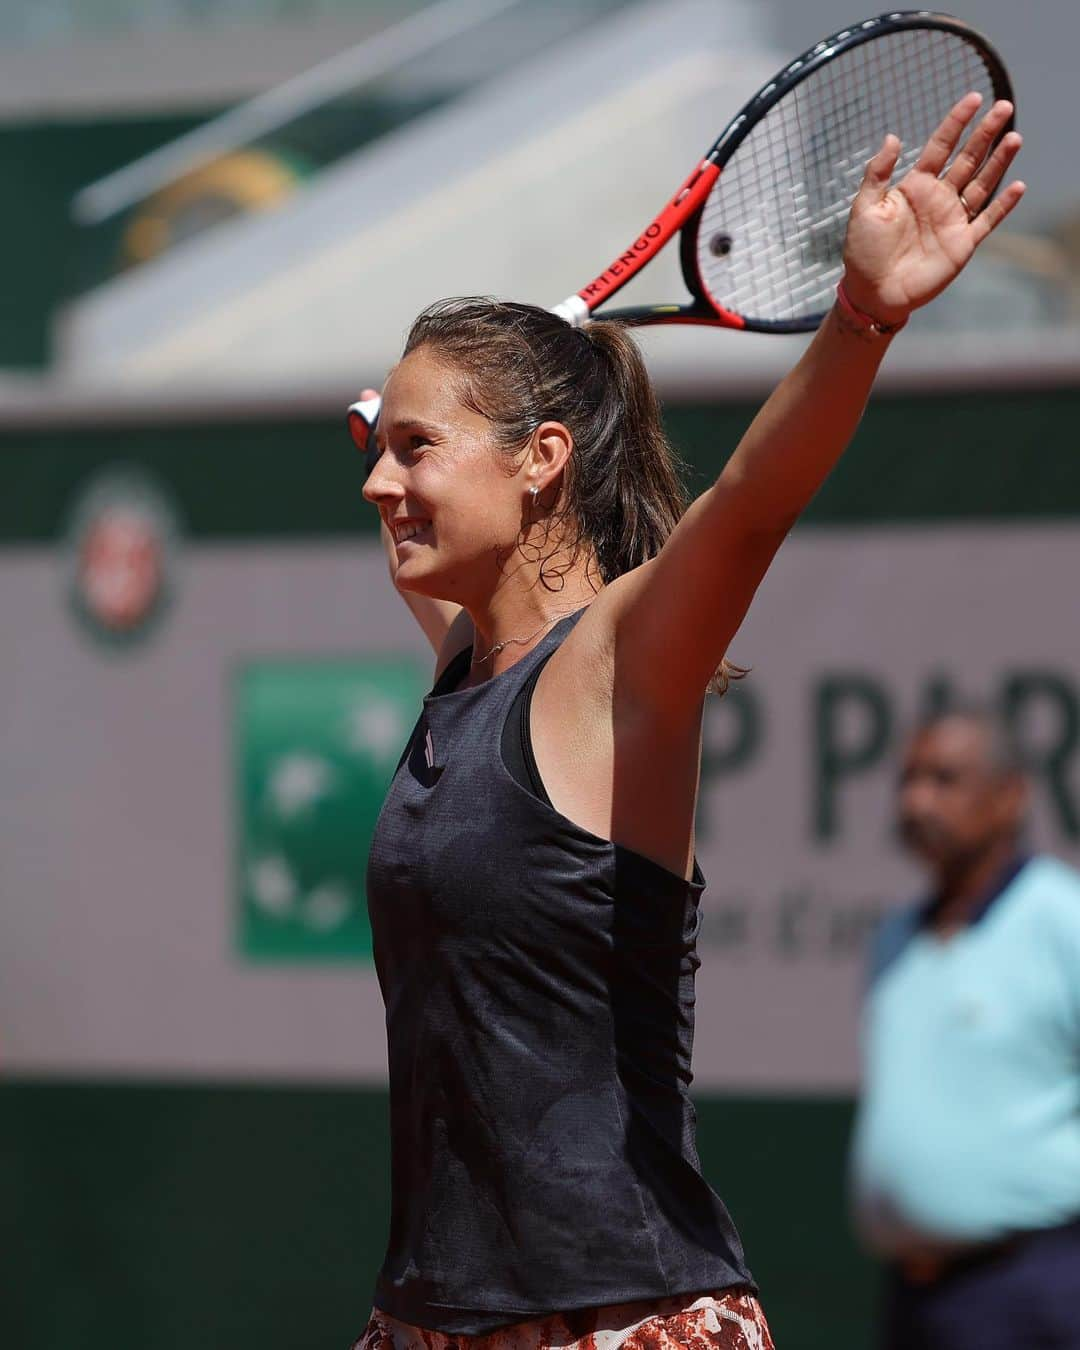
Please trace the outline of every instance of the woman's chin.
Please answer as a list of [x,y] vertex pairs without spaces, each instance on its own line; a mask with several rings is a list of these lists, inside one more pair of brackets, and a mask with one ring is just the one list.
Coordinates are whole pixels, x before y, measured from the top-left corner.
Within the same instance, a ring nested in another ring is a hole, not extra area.
[[444,599],[445,586],[440,587],[440,577],[437,571],[424,567],[420,559],[415,557],[400,563],[395,575],[395,584],[398,590],[434,599]]

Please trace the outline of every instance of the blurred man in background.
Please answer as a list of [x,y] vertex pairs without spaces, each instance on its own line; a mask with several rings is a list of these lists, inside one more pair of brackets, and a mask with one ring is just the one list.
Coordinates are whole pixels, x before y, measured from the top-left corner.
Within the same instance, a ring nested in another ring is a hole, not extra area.
[[1025,855],[1021,847],[1029,785],[1004,730],[985,712],[975,709],[938,714],[917,729],[904,756],[897,801],[900,836],[930,872],[930,899],[888,917],[876,939],[864,1017],[864,1086],[852,1153],[856,1222],[868,1245],[888,1262],[881,1344],[889,1350],[999,1350],[1049,1346],[1080,1350],[1080,875],[1051,857]]

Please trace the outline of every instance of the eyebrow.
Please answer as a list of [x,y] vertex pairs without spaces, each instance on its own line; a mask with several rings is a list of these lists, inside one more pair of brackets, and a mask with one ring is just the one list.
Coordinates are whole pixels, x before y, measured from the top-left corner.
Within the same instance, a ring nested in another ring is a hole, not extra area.
[[381,417],[376,424],[376,438],[378,443],[380,431],[384,435],[412,431],[421,431],[428,432],[440,430],[437,424],[418,417],[411,417],[407,416],[395,419],[388,427]]

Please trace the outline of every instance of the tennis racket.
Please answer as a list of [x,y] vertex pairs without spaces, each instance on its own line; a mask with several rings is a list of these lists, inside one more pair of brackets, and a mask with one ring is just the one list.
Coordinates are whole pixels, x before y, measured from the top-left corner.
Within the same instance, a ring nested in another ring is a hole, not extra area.
[[[616,319],[633,325],[694,324],[766,333],[799,333],[817,328],[832,304],[842,272],[842,254],[848,214],[868,162],[890,131],[902,141],[897,176],[909,170],[947,110],[967,92],[980,92],[986,105],[1014,97],[1007,71],[992,45],[971,27],[945,14],[916,11],[888,14],[853,25],[821,41],[785,67],[745,105],[651,223],[600,274],[552,310],[577,327],[593,317]],[[677,234],[688,302],[600,310],[654,258]],[[350,406],[347,417],[354,442],[366,452],[380,401],[373,398]],[[1011,118],[996,140],[1013,127]]]

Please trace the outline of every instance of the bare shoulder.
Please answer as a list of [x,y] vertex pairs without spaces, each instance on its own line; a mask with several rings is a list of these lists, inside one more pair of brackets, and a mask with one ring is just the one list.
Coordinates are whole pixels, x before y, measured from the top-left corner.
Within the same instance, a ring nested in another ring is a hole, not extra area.
[[583,614],[546,664],[540,682],[548,691],[572,694],[576,702],[591,693],[602,697],[605,689],[610,695],[613,646],[610,633],[604,621],[605,599],[607,592],[607,587],[591,601]]
[[437,682],[447,667],[459,654],[474,642],[474,629],[471,617],[463,608],[458,613],[450,625],[439,649],[433,678]]
[[694,804],[696,797],[700,740],[701,701],[693,715],[680,718],[658,717],[650,701],[638,697],[636,682],[624,680],[618,626],[612,615],[621,612],[621,592],[635,585],[640,568],[600,592],[543,670],[535,690],[531,711],[532,748],[540,776],[555,809],[584,829],[636,851],[679,875],[688,876],[692,865]]
[[664,561],[663,552],[615,580],[599,593],[573,633],[576,645],[566,653],[567,678],[595,679],[601,669],[607,682],[609,702],[620,724],[651,725],[655,730],[677,736],[699,724],[706,687],[720,660],[702,675],[700,655],[696,649],[698,634],[711,626],[707,614],[694,613],[695,586],[685,585],[679,602],[689,606],[679,623],[670,600],[657,585]]
[[617,651],[616,642],[620,617],[625,611],[629,596],[637,592],[650,565],[646,563],[605,586],[596,596],[545,668],[540,683],[544,690],[543,700],[549,708],[577,708],[580,714],[599,709],[606,713],[611,710],[617,667]]
[[623,668],[626,647],[626,617],[646,585],[655,560],[651,560],[611,582],[600,591],[550,662],[542,680],[553,691],[557,685],[580,701],[583,694],[591,693],[610,707],[617,678],[624,693],[630,689]]

